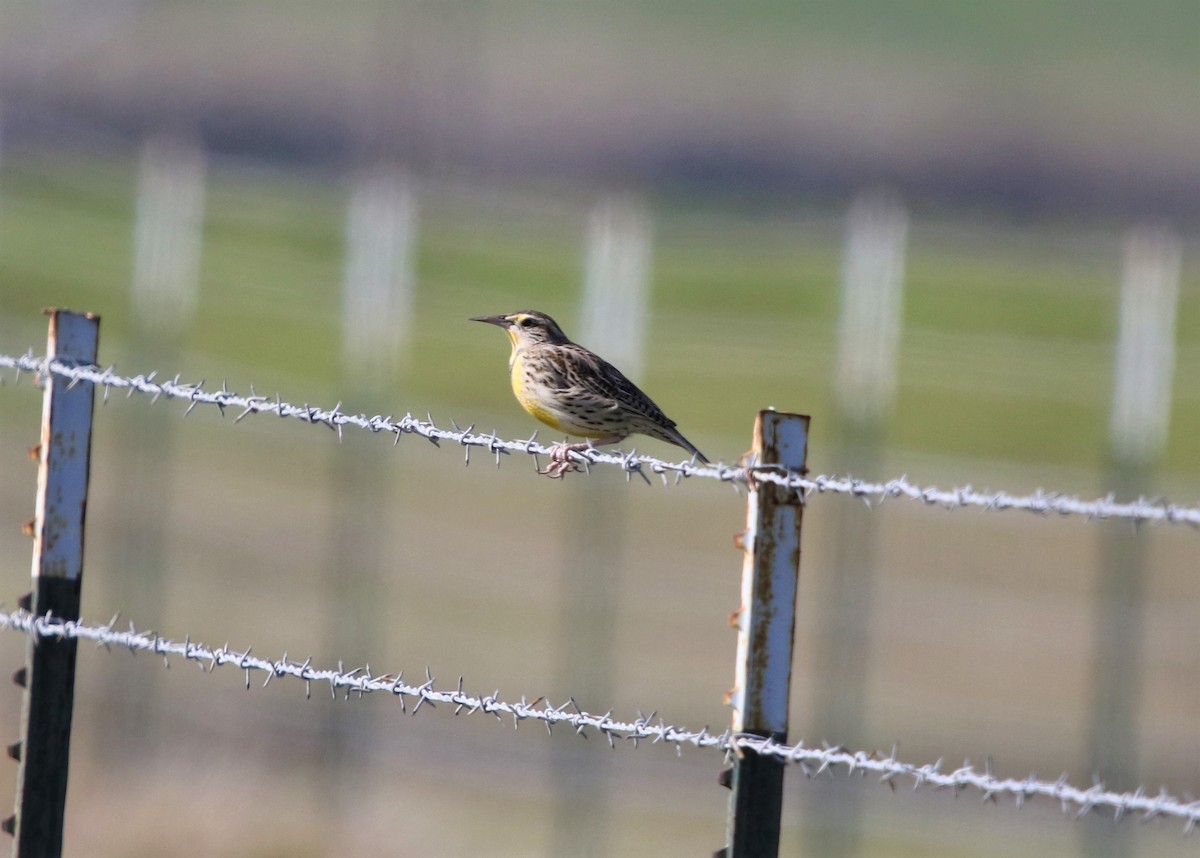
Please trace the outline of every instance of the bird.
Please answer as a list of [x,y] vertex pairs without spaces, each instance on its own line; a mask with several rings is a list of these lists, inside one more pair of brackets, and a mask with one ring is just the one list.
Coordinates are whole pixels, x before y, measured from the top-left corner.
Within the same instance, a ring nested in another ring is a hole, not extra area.
[[551,465],[542,473],[555,479],[579,468],[570,453],[621,441],[633,433],[644,434],[681,447],[705,465],[710,461],[676,429],[676,425],[648,396],[614,366],[583,346],[571,341],[550,315],[534,310],[523,310],[503,315],[473,317],[469,320],[493,324],[505,330],[511,342],[510,379],[515,397],[529,415],[559,431],[588,439],[580,443],[559,442],[551,448]]

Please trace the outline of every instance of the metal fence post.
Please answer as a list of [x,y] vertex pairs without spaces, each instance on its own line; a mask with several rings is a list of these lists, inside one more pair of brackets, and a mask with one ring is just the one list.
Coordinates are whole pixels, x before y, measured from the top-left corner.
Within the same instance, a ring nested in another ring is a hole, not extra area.
[[[85,518],[90,459],[94,384],[87,382],[72,383],[47,372],[44,381],[44,403],[38,459],[39,465],[30,609],[36,615],[75,621],[79,615]],[[61,855],[77,645],[75,640],[29,636],[25,668],[13,678],[25,687],[21,718],[21,741],[8,750],[19,762],[14,814],[2,826],[14,836],[13,856],[23,858]],[[84,365],[95,364],[100,317],[61,310],[49,310],[48,359]]]
[[[742,538],[744,557],[741,606],[737,616],[738,640],[735,685],[731,693],[733,732],[768,737],[780,742],[787,741],[789,696],[799,569],[803,500],[799,493],[761,480],[749,493],[746,531]],[[725,858],[774,858],[778,853],[781,823],[784,763],[744,750],[724,776],[731,791],[725,848],[716,854]],[[767,410],[757,414],[750,464],[760,467],[775,465],[804,474],[810,417]]]

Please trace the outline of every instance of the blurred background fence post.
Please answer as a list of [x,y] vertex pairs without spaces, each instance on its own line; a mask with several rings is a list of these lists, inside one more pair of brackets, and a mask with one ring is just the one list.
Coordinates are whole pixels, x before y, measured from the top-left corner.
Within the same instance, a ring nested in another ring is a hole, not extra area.
[[[38,452],[39,466],[30,606],[31,613],[71,621],[79,618],[95,385],[85,382],[78,385],[49,373],[44,376],[43,414]],[[40,639],[31,635],[27,641],[25,667],[13,678],[24,687],[21,716],[22,736],[8,751],[19,761],[14,815],[2,824],[15,837],[13,858],[53,858],[61,854],[68,774],[77,646],[75,639]],[[95,316],[51,309],[47,353],[48,359],[84,365],[96,363],[100,319]]]
[[393,382],[410,345],[409,329],[411,325],[418,210],[411,176],[399,164],[385,163],[355,172],[345,219],[345,255],[342,295],[342,356],[344,371],[350,381],[361,379],[357,386],[378,389],[379,385]]
[[[614,644],[622,570],[626,564],[627,491],[609,481],[572,481],[564,516],[572,526],[563,527],[560,624],[562,644],[557,670],[561,687],[570,687],[581,707],[600,706],[614,694],[613,670]],[[583,285],[579,341],[608,359],[636,381],[643,375],[646,320],[649,304],[652,227],[650,214],[636,197],[620,193],[603,196],[589,213],[585,237]],[[586,769],[578,763],[586,749],[560,745],[553,750],[552,763],[556,794],[550,855],[608,855],[610,762],[607,756],[589,755]]]
[[[130,362],[156,370],[180,366],[184,339],[195,314],[199,296],[206,190],[206,156],[200,140],[193,134],[171,130],[152,135],[143,142],[138,161],[132,244],[132,272],[130,288],[132,334],[127,344]],[[122,486],[118,520],[119,573],[112,583],[116,603],[125,615],[153,627],[160,627],[167,615],[169,587],[164,578],[167,568],[167,535],[173,500],[171,475],[177,421],[131,409],[121,411],[122,458],[117,477]],[[120,755],[137,746],[140,753],[155,753],[157,721],[136,716],[139,711],[154,710],[155,684],[142,685],[134,696],[123,678],[109,685],[107,706],[113,714],[114,740],[107,745],[109,752]]]
[[[908,220],[904,206],[893,193],[873,189],[854,198],[846,217],[841,274],[841,296],[833,399],[837,417],[837,445],[832,454],[836,472],[863,475],[882,472],[887,427],[895,397],[898,347],[903,317],[903,292]],[[825,741],[856,748],[864,746],[872,602],[877,554],[877,516],[860,503],[839,503],[831,527],[833,556],[821,597],[813,683],[820,691],[814,699],[815,728]],[[806,835],[811,853],[826,856],[855,855],[859,837],[859,784],[851,779],[839,780],[816,792],[805,806]]]
[[132,287],[132,304],[136,321],[146,337],[173,344],[191,320],[198,299],[205,202],[206,157],[200,141],[190,134],[164,132],[146,139],[141,151],[135,212]]
[[[341,298],[341,387],[349,399],[347,408],[370,413],[390,413],[402,396],[396,380],[410,343],[418,206],[410,175],[396,162],[382,162],[353,172],[344,223],[344,258]],[[363,433],[345,432],[330,459],[329,555],[325,565],[326,632],[328,649],[351,662],[348,667],[363,667],[384,637],[382,621],[383,577],[386,573],[386,535],[394,498],[392,474],[397,474],[400,452]],[[362,780],[360,766],[370,759],[373,709],[332,707],[324,711],[322,751],[329,801],[346,803],[358,800],[351,787]]]
[[[413,170],[429,167],[427,139],[428,112],[410,99],[413,86],[446,60],[432,49],[447,11],[433,3],[381,4],[364,10],[366,25],[348,65],[354,83],[339,110],[348,131],[348,197],[341,215],[340,368],[337,380],[349,410],[390,414],[404,398],[400,373],[410,350],[419,211]],[[326,604],[324,645],[357,668],[363,666],[383,638],[381,599],[389,516],[394,513],[394,476],[399,476],[404,454],[356,433],[345,433],[330,458],[327,557],[321,583]],[[336,706],[322,714],[320,758],[326,798],[342,817],[361,799],[359,767],[367,761],[372,729],[367,711]],[[408,120],[409,134],[397,129]]]
[[[1171,410],[1171,389],[1175,360],[1174,339],[1182,255],[1180,239],[1167,227],[1142,225],[1130,231],[1124,244],[1110,426],[1108,489],[1117,497],[1135,497],[1152,492],[1154,466],[1165,446]],[[1139,779],[1137,709],[1141,694],[1141,655],[1145,636],[1146,560],[1150,537],[1149,529],[1115,521],[1103,524],[1094,611],[1095,646],[1092,658],[1090,719],[1087,732],[1087,763],[1093,775],[1114,790],[1134,789]],[[1081,830],[1081,853],[1090,856],[1114,856],[1130,854],[1129,830],[1112,826],[1110,821],[1088,820]]]
[[[734,734],[752,734],[786,744],[800,560],[803,496],[768,482],[760,482],[748,495],[746,528],[740,539],[744,553],[740,605],[736,616],[738,632],[734,684],[729,696],[732,712],[731,729]],[[773,858],[779,853],[785,764],[780,759],[745,751],[735,756],[732,769],[722,772],[721,782],[731,788],[726,829],[726,846],[714,854],[720,858]],[[803,475],[806,471],[810,417],[767,410],[757,414],[747,466],[780,466]]]

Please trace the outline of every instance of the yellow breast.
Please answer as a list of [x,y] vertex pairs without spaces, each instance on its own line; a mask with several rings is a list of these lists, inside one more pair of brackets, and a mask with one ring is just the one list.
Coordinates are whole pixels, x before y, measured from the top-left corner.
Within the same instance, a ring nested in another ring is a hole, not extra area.
[[518,401],[527,412],[540,421],[560,431],[567,431],[556,414],[548,408],[544,400],[538,397],[531,384],[527,383],[523,357],[523,353],[514,349],[510,365],[510,378],[513,391]]
[[543,423],[565,434],[593,438],[603,438],[613,434],[613,429],[597,427],[577,419],[570,413],[570,409],[565,409],[555,402],[554,391],[539,388],[536,383],[529,379],[524,361],[524,352],[514,349],[510,364],[510,380],[515,397],[528,413]]

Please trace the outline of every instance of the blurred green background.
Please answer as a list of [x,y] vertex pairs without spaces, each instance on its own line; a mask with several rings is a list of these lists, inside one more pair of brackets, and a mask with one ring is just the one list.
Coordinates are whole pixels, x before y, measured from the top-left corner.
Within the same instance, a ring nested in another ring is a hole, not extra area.
[[[0,353],[44,350],[46,305],[101,313],[101,362],[347,410],[425,416],[526,438],[533,428],[506,387],[507,342],[467,317],[536,307],[582,339],[589,228],[603,200],[634,200],[650,225],[645,351],[636,379],[710,458],[732,462],[748,447],[755,411],[768,405],[813,415],[809,469],[826,474],[868,460],[867,478],[1101,496],[1114,488],[1109,433],[1123,248],[1134,227],[1170,228],[1181,250],[1170,419],[1163,450],[1139,471],[1140,490],[1188,504],[1200,496],[1200,271],[1196,263],[1200,160],[1200,7],[1186,2],[539,3],[529,2],[320,3],[0,2]],[[604,470],[558,484],[537,477],[523,456],[462,467],[461,451],[267,420],[233,420],[138,398],[97,409],[83,614],[93,622],[121,616],[170,636],[416,675],[423,669],[482,693],[548,698],[629,717],[651,709],[687,727],[726,724],[741,559],[731,540],[744,526],[744,497],[708,480],[652,489]],[[818,497],[806,513],[791,737],[889,750],[914,763],[995,757],[995,772],[1200,792],[1197,536],[1194,531],[886,504],[861,522],[854,499]],[[426,710],[410,719],[389,699],[334,701],[279,683],[245,692],[241,679],[90,649],[81,653],[66,855],[623,855],[708,854],[723,845],[726,792],[716,784],[719,756],[644,746],[640,751]],[[783,854],[938,855],[1185,854],[1179,826],[1069,822],[1050,804],[981,806],[975,797],[888,790],[868,779],[839,787],[789,772]],[[902,201],[908,220],[895,402],[872,432],[871,456],[853,459],[835,391],[847,210],[877,188]],[[411,299],[398,327],[395,371],[376,340],[347,360],[342,320],[352,194],[381,166],[402,170],[412,206]],[[202,153],[202,214],[194,309],[135,301],[138,206],[145,206],[147,150],[157,139]],[[1106,561],[1133,540],[1139,548],[1135,681],[1127,690],[1136,760],[1116,780],[1089,751],[1104,626],[1096,620]],[[0,400],[0,566],[8,605],[27,589],[28,544],[19,527],[32,513],[40,395],[6,377]],[[828,599],[855,526],[871,529],[864,621],[836,631],[861,651],[851,729],[829,724]],[[20,695],[0,687],[0,721],[16,739]],[[638,450],[677,460],[675,448],[631,438]],[[0,641],[14,669],[25,641]]]

